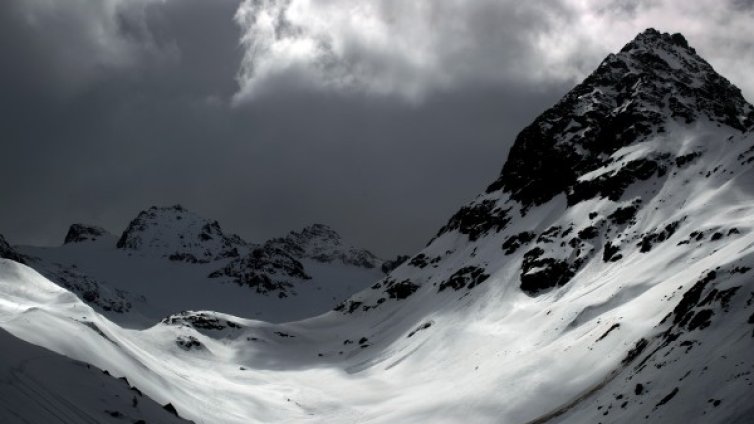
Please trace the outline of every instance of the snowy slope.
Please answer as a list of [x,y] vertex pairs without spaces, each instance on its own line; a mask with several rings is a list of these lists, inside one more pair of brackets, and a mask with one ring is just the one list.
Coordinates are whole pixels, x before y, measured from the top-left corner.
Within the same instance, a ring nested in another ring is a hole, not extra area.
[[754,337],[754,109],[680,37],[647,29],[520,134],[498,180],[455,214],[423,251],[329,313],[297,322],[272,324],[209,311],[179,312],[144,330],[123,329],[27,267],[8,261],[0,261],[0,327],[22,339],[123,376],[160,404],[171,402],[182,415],[197,422],[227,423],[270,422],[356,423],[430,422],[434,423],[685,422],[742,423],[754,421],[751,405]]
[[[148,423],[182,423],[186,421],[178,417],[168,404],[159,405],[146,396],[123,377],[117,379],[108,372],[29,344],[0,329],[0,341],[3,347],[0,351],[0,423]],[[12,321],[37,314],[51,314],[65,310],[81,314],[75,322],[81,326],[80,332],[96,332],[96,324],[87,321],[86,315],[92,311],[70,293],[50,283],[30,269],[11,261],[0,259],[3,312],[0,317],[3,326],[13,326]],[[75,340],[86,339],[73,333],[69,336]],[[7,287],[7,283],[17,283],[15,287]],[[53,332],[57,330],[54,326],[45,330]],[[12,314],[8,315],[10,303]]]
[[0,352],[0,422],[8,423],[187,423],[168,410],[146,397],[136,387],[131,387],[125,378],[116,379],[108,374],[87,364],[71,360],[62,356],[32,345],[10,335],[4,331],[0,331],[0,342],[4,348]]

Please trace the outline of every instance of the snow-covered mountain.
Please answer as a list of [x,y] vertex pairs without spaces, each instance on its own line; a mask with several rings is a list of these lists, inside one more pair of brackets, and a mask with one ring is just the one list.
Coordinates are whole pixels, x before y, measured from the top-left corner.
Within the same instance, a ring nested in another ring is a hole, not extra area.
[[[300,321],[274,324],[228,315],[229,310],[178,312],[143,330],[125,330],[25,265],[0,259],[0,327],[22,339],[121,376],[159,404],[171,403],[181,416],[199,422],[228,423],[268,422],[369,423],[421,422],[444,423],[682,423],[686,422],[747,423],[754,419],[751,403],[754,366],[754,188],[754,110],[734,87],[693,51],[683,37],[648,29],[599,65],[595,72],[518,135],[498,180],[456,213],[422,251],[328,313]],[[224,260],[240,269],[255,269],[286,242],[275,242]],[[325,250],[302,248],[306,255],[284,251],[302,264]],[[39,251],[21,250],[22,254],[39,258]],[[233,279],[232,269],[220,275]]]
[[140,212],[136,218],[129,223],[128,227],[123,233],[117,243],[117,248],[142,255],[166,257],[172,261],[182,261],[194,263],[205,263],[231,257],[239,257],[239,248],[246,248],[246,244],[238,235],[226,236],[217,221],[210,221],[185,209],[179,205],[171,207],[158,207],[154,206],[145,211]]
[[325,312],[352,294],[372,284],[384,275],[380,268],[383,262],[367,251],[350,246],[333,230],[321,224],[316,224],[282,238],[276,238],[260,244],[249,243],[234,235],[227,235],[217,221],[208,220],[180,206],[153,207],[141,212],[133,219],[119,238],[96,226],[72,224],[61,247],[37,247],[0,245],[5,257],[26,256],[26,263],[59,285],[73,292],[101,313],[119,323],[132,327],[148,326],[173,313],[191,309],[210,309],[277,322],[299,319]]

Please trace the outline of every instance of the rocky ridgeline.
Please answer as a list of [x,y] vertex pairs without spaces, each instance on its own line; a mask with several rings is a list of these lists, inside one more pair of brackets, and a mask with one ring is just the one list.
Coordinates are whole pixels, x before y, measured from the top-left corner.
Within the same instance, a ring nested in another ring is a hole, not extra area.
[[349,265],[366,268],[374,268],[382,265],[382,261],[369,251],[351,246],[346,244],[338,233],[328,226],[321,224],[313,224],[298,232],[292,231],[285,237],[269,240],[265,245],[281,249],[295,257],[301,259],[307,258],[324,263],[338,262]]
[[[179,205],[167,207],[152,207],[139,213],[129,224],[116,243],[116,247],[132,255],[164,258],[171,261],[193,264],[206,264],[213,269],[207,276],[219,280],[224,279],[253,289],[258,293],[283,298],[295,294],[295,286],[311,278],[302,262],[306,260],[335,265],[339,264],[370,269],[382,267],[384,262],[368,251],[348,245],[337,232],[325,225],[315,224],[296,232],[258,244],[248,243],[237,236],[225,234],[218,222],[203,218]],[[80,295],[87,301],[108,311],[127,311],[130,307],[130,300],[122,293],[107,293],[106,285],[85,276],[78,270],[52,270],[40,265],[51,278]],[[113,236],[101,227],[74,223],[69,229],[64,244],[75,244],[99,240]],[[8,257],[16,257],[10,247],[0,246]]]
[[227,278],[240,285],[252,288],[258,293],[264,294],[275,293],[280,299],[295,293],[295,287],[296,283],[307,280],[311,278],[305,271],[303,264],[286,251],[266,244],[260,247],[252,248],[247,255],[234,259],[222,268],[209,274],[209,278]]
[[252,247],[248,254],[234,259],[221,269],[210,274],[210,278],[228,278],[238,284],[250,287],[263,294],[276,293],[278,297],[283,298],[295,293],[295,283],[310,279],[302,262],[306,260],[335,265],[339,264],[370,269],[381,267],[384,262],[368,251],[356,248],[345,243],[340,235],[327,225],[314,224],[298,232],[293,231],[284,237],[272,239],[258,246]]

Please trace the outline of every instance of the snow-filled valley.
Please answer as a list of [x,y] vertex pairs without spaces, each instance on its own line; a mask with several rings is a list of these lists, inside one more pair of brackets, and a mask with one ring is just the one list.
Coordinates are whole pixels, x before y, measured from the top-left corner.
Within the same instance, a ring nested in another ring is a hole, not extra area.
[[[0,291],[0,325],[4,346],[0,388],[0,422],[82,422],[169,422],[184,419],[199,423],[423,423],[617,423],[753,422],[754,320],[754,108],[678,35],[663,34],[650,29],[604,60],[594,73],[520,133],[497,180],[454,215],[423,250],[384,275],[381,260],[344,242],[329,227],[317,226],[257,245],[223,233],[219,226],[178,207],[149,209],[138,216],[119,239],[95,227],[78,227],[60,248],[11,247],[0,238]],[[145,398],[132,406],[136,391]]]

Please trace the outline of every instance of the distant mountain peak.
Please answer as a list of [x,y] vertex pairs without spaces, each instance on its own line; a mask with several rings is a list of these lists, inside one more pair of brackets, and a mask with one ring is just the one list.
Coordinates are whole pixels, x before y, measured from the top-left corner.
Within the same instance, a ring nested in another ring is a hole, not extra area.
[[345,242],[340,234],[330,227],[323,224],[312,224],[299,231],[292,231],[285,237],[272,239],[265,243],[265,246],[274,246],[283,250],[300,259],[308,258],[319,262],[326,263],[337,261],[350,265],[366,268],[376,268],[383,262],[368,250],[354,247]]
[[108,231],[98,226],[77,223],[70,226],[64,240],[64,244],[78,243],[88,241],[95,241],[107,236],[113,236]]
[[193,262],[206,262],[218,259],[238,256],[237,247],[247,244],[237,236],[224,234],[218,222],[206,219],[184,208],[180,205],[165,207],[153,206],[146,210],[139,213],[136,218],[132,220],[117,242],[117,248],[126,250],[146,252],[167,257],[171,260]]
[[546,202],[558,194],[570,191],[579,176],[605,165],[606,158],[622,147],[647,140],[651,135],[665,132],[667,123],[689,125],[703,120],[745,131],[754,125],[754,108],[743,97],[740,90],[719,74],[691,48],[681,34],[666,34],[650,28],[641,33],[616,54],[609,54],[594,72],[562,98],[557,104],[542,114],[518,135],[500,175],[487,189],[488,193],[502,189],[526,208]]
[[311,242],[317,240],[333,244],[342,244],[342,236],[328,225],[315,223],[305,227],[300,232],[290,231],[289,236],[294,237],[303,242]]

